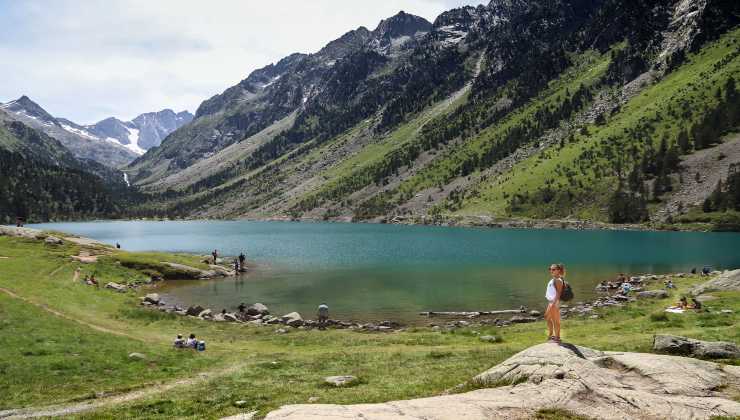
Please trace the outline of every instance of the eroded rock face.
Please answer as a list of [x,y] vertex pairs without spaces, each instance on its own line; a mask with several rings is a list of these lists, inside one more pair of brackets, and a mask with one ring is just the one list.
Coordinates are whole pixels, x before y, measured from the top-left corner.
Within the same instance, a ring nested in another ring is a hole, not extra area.
[[650,419],[661,418],[682,419],[740,415],[740,404],[727,396],[740,389],[740,367],[719,365],[711,362],[674,356],[620,352],[603,352],[573,345],[548,343],[532,347],[517,354],[495,367],[477,376],[474,380],[493,386],[509,383],[519,384],[477,390],[468,393],[377,404],[340,405],[314,404],[284,406],[268,414],[266,419],[273,420],[372,418],[377,419],[490,419],[531,418],[537,410],[544,408],[561,408],[585,417],[604,419]]

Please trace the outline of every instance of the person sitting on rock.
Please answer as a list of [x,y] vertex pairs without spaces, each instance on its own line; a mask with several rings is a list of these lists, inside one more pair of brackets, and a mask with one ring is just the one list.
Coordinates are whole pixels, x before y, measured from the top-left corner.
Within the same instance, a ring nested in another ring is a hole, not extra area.
[[178,334],[176,339],[174,341],[174,347],[177,348],[185,348],[186,346],[186,342],[183,338],[181,334]]
[[189,337],[186,342],[185,347],[194,349],[197,347],[198,341],[195,335],[191,333],[189,336]]
[[631,286],[630,283],[626,282],[623,282],[621,286],[622,286],[622,294],[624,295],[628,295],[631,290]]
[[318,307],[317,313],[318,317],[318,323],[319,329],[324,330],[329,317],[329,308],[327,304],[325,303],[321,303]]
[[669,279],[665,284],[665,287],[668,289],[675,289],[676,287],[672,281],[672,280]]
[[244,313],[246,309],[246,306],[244,302],[243,302],[238,305],[238,310],[240,313]]

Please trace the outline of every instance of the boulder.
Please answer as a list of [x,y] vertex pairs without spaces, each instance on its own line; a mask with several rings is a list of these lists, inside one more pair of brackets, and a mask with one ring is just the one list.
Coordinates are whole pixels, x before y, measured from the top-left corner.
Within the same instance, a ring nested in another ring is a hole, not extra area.
[[60,238],[53,236],[47,236],[44,240],[45,243],[53,245],[59,245],[63,244],[62,238],[61,240]]
[[213,315],[211,309],[205,309],[199,313],[198,316],[200,318],[209,318],[213,317]]
[[240,322],[238,318],[235,314],[229,313],[225,313],[227,314],[223,314],[223,318],[227,321],[232,322]]
[[740,367],[719,365],[711,362],[675,356],[622,352],[605,352],[569,344],[545,343],[526,349],[473,379],[477,389],[470,392],[372,404],[339,405],[333,404],[304,404],[284,406],[267,414],[264,420],[284,420],[313,419],[332,420],[366,418],[381,419],[398,419],[423,418],[439,420],[464,418],[468,420],[534,418],[538,410],[554,408],[567,411],[575,416],[598,419],[705,419],[714,416],[740,416],[740,403],[731,399],[740,380]]
[[637,298],[641,298],[642,299],[646,298],[657,299],[667,298],[669,295],[665,290],[650,290],[648,291],[643,291],[636,293]]
[[496,336],[486,335],[479,337],[480,341],[486,342],[493,343],[501,342],[502,341],[500,337]]
[[541,312],[536,310],[531,310],[529,313],[529,315],[533,317],[537,317],[541,316]]
[[116,291],[119,292],[124,293],[127,291],[127,287],[118,283],[112,282],[108,282],[105,287]]
[[159,262],[162,264],[167,266],[176,272],[176,276],[181,276],[185,278],[206,279],[221,276],[213,270],[203,270],[187,265],[169,262]]
[[248,315],[265,315],[269,314],[269,310],[267,306],[261,303],[256,303],[254,304],[249,306],[246,311]]
[[282,316],[281,319],[285,324],[293,327],[297,327],[303,325],[303,320],[300,314],[296,312],[293,312]]
[[221,266],[217,265],[209,264],[209,268],[214,272],[220,276],[226,277],[233,276],[235,275],[235,271],[227,269]]
[[740,291],[740,269],[736,269],[738,270],[726,271],[715,278],[695,287],[691,289],[691,294],[695,296],[710,292],[719,291]]
[[128,358],[131,360],[139,361],[143,360],[146,360],[146,356],[144,354],[136,352],[135,352],[128,354]]
[[344,375],[340,376],[332,376],[324,378],[324,382],[329,385],[336,387],[344,387],[353,385],[358,383],[359,381],[357,377],[350,375]]
[[704,358],[710,358],[727,359],[740,358],[740,348],[733,343],[727,342],[716,342],[702,341],[684,337],[668,335],[657,335],[654,337],[653,350],[664,353]]
[[202,312],[206,309],[198,305],[197,306],[193,306],[189,307],[186,311],[186,315],[195,316],[197,316]]
[[155,305],[159,305],[161,301],[160,296],[156,293],[150,293],[145,296],[144,299],[145,302],[149,302]]

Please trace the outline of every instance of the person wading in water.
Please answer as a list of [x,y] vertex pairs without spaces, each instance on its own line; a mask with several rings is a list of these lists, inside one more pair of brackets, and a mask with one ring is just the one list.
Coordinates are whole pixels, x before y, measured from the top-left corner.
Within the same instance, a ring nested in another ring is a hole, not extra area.
[[552,278],[548,283],[545,296],[548,301],[548,305],[544,315],[547,323],[549,341],[560,343],[560,335],[561,321],[559,304],[561,295],[564,287],[564,282],[563,277],[565,274],[565,269],[563,264],[552,264],[549,269]]

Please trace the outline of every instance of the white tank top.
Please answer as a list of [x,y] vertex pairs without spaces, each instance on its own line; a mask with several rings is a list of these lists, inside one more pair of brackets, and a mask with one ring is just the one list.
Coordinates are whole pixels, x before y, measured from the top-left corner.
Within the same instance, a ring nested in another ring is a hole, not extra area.
[[555,284],[555,279],[553,278],[548,283],[545,296],[548,301],[553,302],[555,299],[557,295],[557,290]]

